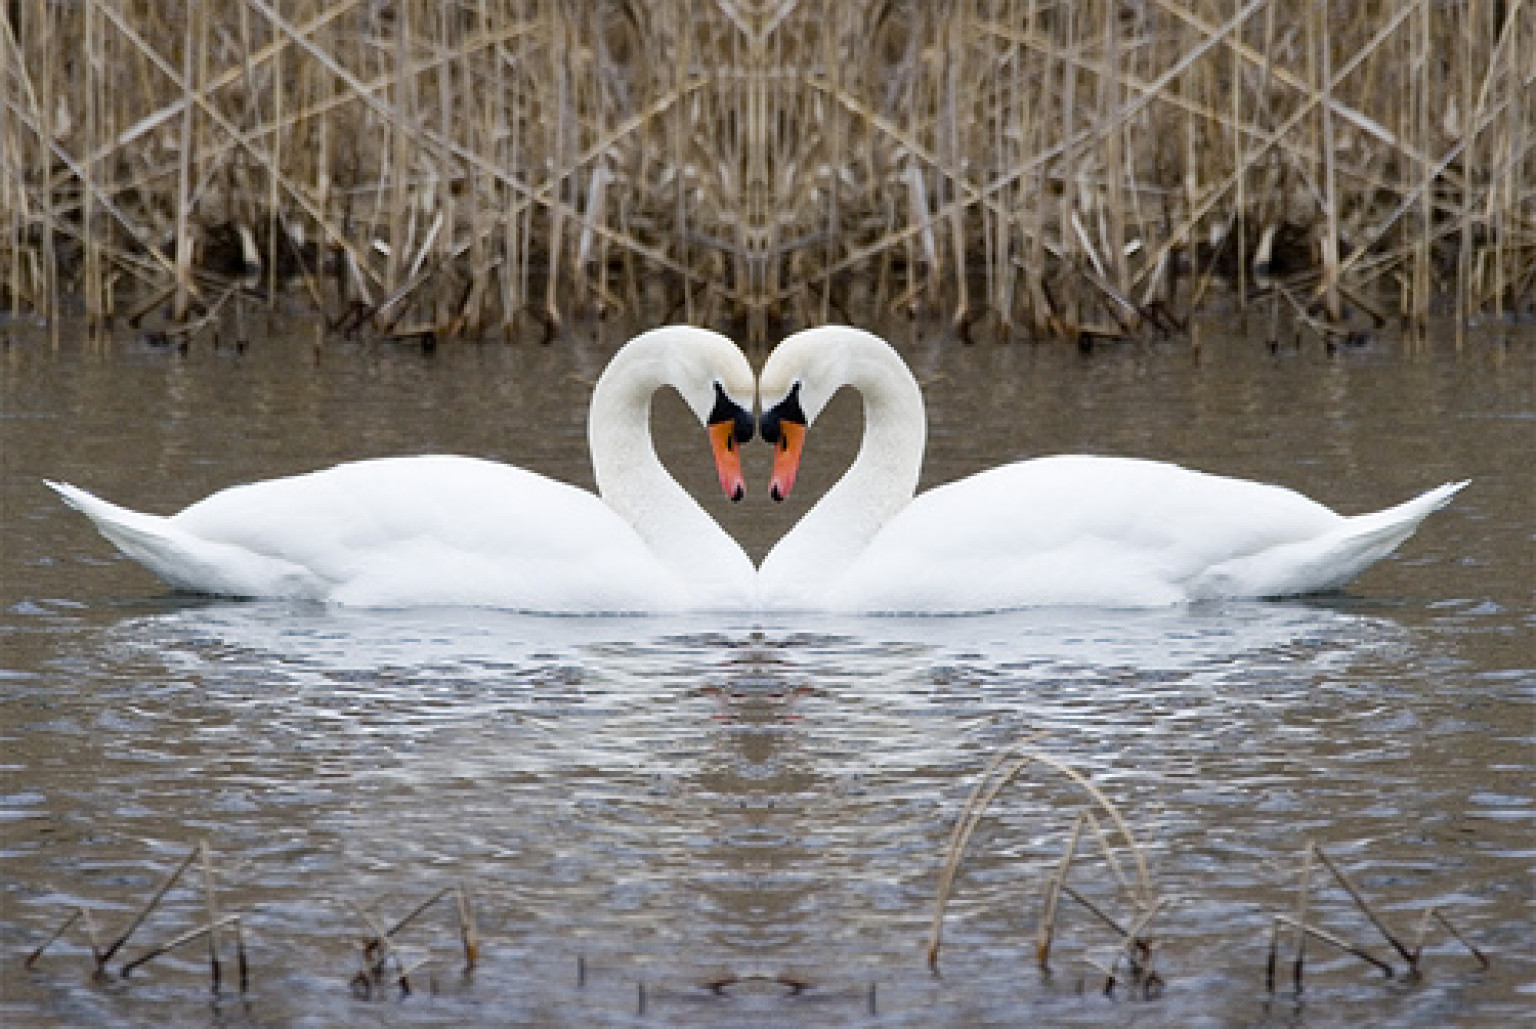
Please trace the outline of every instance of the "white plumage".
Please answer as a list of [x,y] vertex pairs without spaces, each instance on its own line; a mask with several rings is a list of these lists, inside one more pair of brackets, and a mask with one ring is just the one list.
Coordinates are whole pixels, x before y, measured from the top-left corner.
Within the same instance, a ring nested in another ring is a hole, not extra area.
[[760,378],[759,393],[767,410],[794,390],[809,423],[840,386],[859,389],[865,405],[865,439],[849,471],[770,552],[759,571],[759,593],[766,606],[859,612],[962,613],[1045,605],[1156,606],[1211,599],[1280,597],[1337,589],[1398,546],[1429,513],[1445,505],[1465,483],[1447,484],[1388,510],[1347,518],[1285,487],[1207,474],[1152,460],[1070,455],[1019,461],[914,495],[927,431],[920,389],[899,356],[882,339],[859,330],[830,325],[790,336],[771,354]]
[[669,474],[654,453],[648,422],[651,394],[663,385],[674,385],[704,422],[717,400],[716,386],[750,404],[754,378],[745,357],[727,338],[705,330],[675,326],[642,334],[616,353],[593,392],[588,439],[598,480],[598,495],[508,464],[459,456],[412,456],[359,461],[301,475],[226,488],[168,518],[130,511],[68,484],[49,483],[68,503],[90,517],[104,536],[173,587],[235,597],[294,598],[362,606],[475,605],[554,613],[641,612],[751,606],[755,572],[746,554]]

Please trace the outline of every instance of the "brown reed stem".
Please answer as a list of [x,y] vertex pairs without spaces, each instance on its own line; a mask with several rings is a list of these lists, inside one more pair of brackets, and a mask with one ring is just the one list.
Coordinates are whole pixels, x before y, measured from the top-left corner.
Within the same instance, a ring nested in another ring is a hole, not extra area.
[[1305,924],[1285,915],[1275,915],[1276,921],[1292,927],[1300,934],[1322,940],[1380,969],[1388,979],[1393,977],[1393,970],[1389,964],[1375,957],[1359,947],[1331,933],[1314,926]]
[[221,984],[221,968],[219,950],[219,940],[217,929],[220,921],[217,908],[214,881],[212,852],[208,840],[202,840],[199,845],[201,854],[205,897],[209,929],[208,933],[210,972],[213,994],[218,995]]
[[[120,972],[121,978],[128,978],[132,971],[180,946],[206,936],[212,937],[221,927],[239,924],[240,915],[228,915],[216,921],[187,931],[164,943],[158,945],[131,961],[124,964]],[[217,975],[213,980],[217,988]]]
[[465,957],[465,971],[473,970],[478,961],[479,951],[479,941],[475,919],[468,892],[460,883],[455,888],[455,893],[461,941]]
[[1338,865],[1318,845],[1313,844],[1311,849],[1332,874],[1336,881],[1346,890],[1357,906],[1398,953],[1411,966],[1414,962],[1413,954],[1386,925],[1366,900],[1361,892]]
[[103,970],[108,962],[129,939],[201,852],[201,845],[192,849],[165,878],[145,903],[132,918],[127,926],[111,944],[97,956],[97,971]]
[[[34,949],[24,961],[24,967],[30,971],[50,946],[59,939],[83,916],[89,917],[87,911],[84,907],[76,907],[72,912],[38,947]],[[100,965],[99,951],[93,939],[92,944],[93,955]]]
[[[1441,911],[1433,907],[1429,909],[1435,920],[1441,924],[1454,938],[1464,946],[1479,964],[1484,971],[1491,967],[1491,962],[1488,957],[1459,931]],[[1415,957],[1419,949],[1415,947]]]
[[1056,874],[1047,881],[1046,891],[1037,942],[1037,962],[1042,969],[1046,970],[1055,927],[1059,897],[1074,856],[1088,814],[1080,811],[1074,821],[1073,828]]

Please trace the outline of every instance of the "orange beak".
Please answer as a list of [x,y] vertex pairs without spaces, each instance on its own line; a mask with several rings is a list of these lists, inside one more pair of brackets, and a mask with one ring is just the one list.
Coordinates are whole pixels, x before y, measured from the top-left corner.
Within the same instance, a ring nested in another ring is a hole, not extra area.
[[806,433],[806,426],[796,422],[785,420],[779,423],[770,492],[775,501],[783,501],[792,490],[800,461]]
[[721,486],[726,495],[733,501],[739,501],[745,496],[745,483],[740,460],[740,450],[736,443],[734,421],[723,421],[709,425],[708,429],[713,453]]

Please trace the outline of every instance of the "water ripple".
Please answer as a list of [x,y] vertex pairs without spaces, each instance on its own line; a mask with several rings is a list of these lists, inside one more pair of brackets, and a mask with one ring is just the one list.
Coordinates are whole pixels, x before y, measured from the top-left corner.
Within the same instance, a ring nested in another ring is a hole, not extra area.
[[[48,673],[12,685],[5,723],[51,786],[13,792],[3,810],[75,839],[68,861],[39,833],[13,842],[10,860],[46,859],[50,878],[98,908],[148,888],[145,846],[164,856],[206,835],[227,861],[224,907],[249,909],[265,975],[282,977],[259,1004],[271,1016],[355,1020],[359,1012],[343,989],[357,902],[395,911],[444,881],[471,883],[494,956],[456,1004],[412,1008],[412,1024],[486,1020],[504,1002],[574,1010],[593,1025],[627,1020],[626,992],[645,979],[669,1025],[716,1025],[722,1010],[698,984],[724,969],[790,970],[814,983],[825,1024],[861,1024],[868,982],[884,985],[881,1024],[1000,1024],[1041,1018],[1098,1025],[1106,1013],[1028,972],[1037,894],[1084,796],[1058,775],[1025,776],[984,824],[950,913],[945,980],[914,987],[939,852],[959,804],[988,756],[1023,737],[1095,779],[1145,837],[1158,888],[1176,900],[1161,929],[1163,969],[1176,988],[1137,1024],[1261,1019],[1253,998],[1269,911],[1287,907],[1302,839],[1324,840],[1403,921],[1427,903],[1446,903],[1508,943],[1529,943],[1529,929],[1499,922],[1490,906],[1518,898],[1532,808],[1529,751],[1491,736],[1488,714],[1437,688],[1436,654],[1395,620],[1342,605],[1238,605],[1170,612],[1030,612],[974,619],[750,620],[724,627],[683,619],[549,619],[486,612],[360,613],[277,604],[198,604],[126,617],[61,650]],[[1428,1026],[1461,976],[1390,1001],[1357,968],[1319,964],[1317,990],[1347,1012]],[[1057,944],[1075,979],[1114,940],[1074,913]],[[62,910],[59,891],[12,892],[30,938]],[[1477,783],[1447,767],[1439,755],[1474,745],[1497,770]],[[738,1024],[777,1024],[789,1001],[736,997]],[[1351,925],[1347,899],[1319,895],[1319,917]],[[1504,976],[1530,982],[1536,963],[1516,958]],[[577,991],[571,973],[579,951],[594,980]],[[1105,888],[1090,861],[1081,872],[1085,891]]]

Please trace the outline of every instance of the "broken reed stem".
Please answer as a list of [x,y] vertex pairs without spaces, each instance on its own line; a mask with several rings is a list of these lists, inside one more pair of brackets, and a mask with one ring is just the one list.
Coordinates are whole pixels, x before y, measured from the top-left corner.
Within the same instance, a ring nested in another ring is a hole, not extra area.
[[409,912],[383,934],[391,938],[405,928],[440,900],[457,888],[451,885],[442,888]]
[[[938,957],[942,942],[943,918],[956,876],[976,827],[1002,789],[1010,783],[1032,762],[1042,764],[1059,772],[1083,789],[1110,818],[1132,855],[1136,869],[1136,882],[1128,883],[1121,877],[1122,885],[1128,887],[1138,908],[1150,904],[1152,899],[1150,877],[1141,848],[1119,811],[1097,786],[1073,768],[1049,755],[1021,745],[1000,752],[990,759],[967,799],[951,836],[939,874],[927,951],[930,970],[938,975]],[[1118,877],[1119,872],[1105,838],[1099,837]]]
[[219,939],[217,931],[219,919],[216,901],[211,847],[206,839],[199,843],[202,860],[205,900],[207,910],[209,931],[208,933],[210,969],[212,992],[217,995],[220,991],[222,971],[219,954]]
[[[240,922],[240,915],[228,915],[216,921],[187,931],[162,944],[158,945],[132,961],[125,963],[120,972],[121,977],[127,978],[133,970],[178,947],[206,936],[212,938],[219,928],[236,925]],[[217,987],[217,974],[213,979]]]
[[1354,901],[1357,906],[1405,961],[1411,966],[1415,963],[1414,955],[1386,925],[1366,900],[1359,890],[1343,871],[1318,845],[1312,844],[1311,849],[1323,863]]
[[1266,967],[1266,991],[1272,995],[1275,991],[1275,982],[1279,953],[1280,927],[1282,923],[1276,918],[1271,920],[1270,942]]
[[[24,963],[24,968],[30,970],[52,944],[62,937],[74,923],[84,917],[89,925],[89,913],[85,907],[76,907],[70,915],[34,950],[30,953]],[[99,968],[100,962],[99,949],[92,933],[91,945],[93,954],[97,961]]]
[[1070,867],[1088,814],[1080,810],[1076,818],[1057,873],[1047,881],[1046,891],[1037,942],[1037,962],[1042,969],[1047,968],[1054,931],[1060,894]]
[[121,933],[105,950],[97,955],[97,970],[102,971],[110,960],[128,940],[202,851],[201,845],[193,848],[188,854],[162,882]]
[[1082,906],[1094,915],[1108,927],[1115,931],[1122,938],[1130,937],[1130,932],[1111,916],[1085,897],[1074,888],[1066,884],[1062,884],[1060,888],[1062,892]]
[[242,995],[249,992],[249,968],[243,933],[243,922],[238,919],[234,923],[234,934],[236,943],[237,967],[239,982],[239,990]]
[[[1484,971],[1492,967],[1489,958],[1477,947],[1468,940],[1449,920],[1438,908],[1431,907],[1428,912],[1433,915],[1434,920],[1438,922],[1459,942],[1464,946],[1479,964]],[[1415,960],[1419,953],[1419,947],[1415,946]]]
[[1278,914],[1274,916],[1276,922],[1292,927],[1299,933],[1319,939],[1349,953],[1381,970],[1388,979],[1393,977],[1392,967],[1386,962],[1379,959],[1357,946],[1323,929],[1302,923],[1289,916]]
[[[1298,894],[1295,921],[1297,926],[1303,925],[1307,922],[1312,862],[1315,846],[1309,842],[1304,849]],[[1293,965],[1293,985],[1298,993],[1302,990],[1304,958],[1306,935],[1299,927],[1295,936],[1295,957]]]
[[463,884],[455,885],[456,903],[459,921],[460,936],[465,956],[466,971],[473,970],[479,959],[479,939],[473,911],[468,894]]

